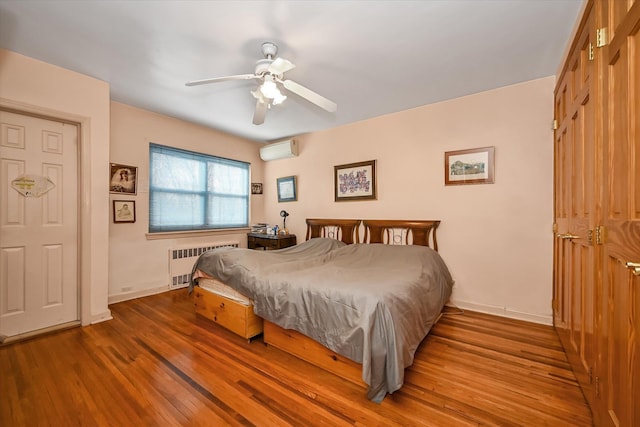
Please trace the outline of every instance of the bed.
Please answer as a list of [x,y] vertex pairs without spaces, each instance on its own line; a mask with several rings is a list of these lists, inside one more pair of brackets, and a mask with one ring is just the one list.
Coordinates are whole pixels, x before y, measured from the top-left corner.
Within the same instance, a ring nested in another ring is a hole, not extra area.
[[[247,299],[245,312],[261,320],[265,343],[275,346],[353,381],[366,383],[368,399],[378,402],[401,387],[404,379],[404,369],[412,364],[415,351],[436,321],[451,293],[453,282],[444,262],[437,252],[436,230],[440,221],[354,220],[308,219],[306,241],[295,246],[275,251],[256,251],[234,248],[220,248],[201,255],[194,266],[192,287],[195,291],[196,311],[205,297],[199,283],[210,279]],[[226,296],[216,295],[225,307],[232,303]]]

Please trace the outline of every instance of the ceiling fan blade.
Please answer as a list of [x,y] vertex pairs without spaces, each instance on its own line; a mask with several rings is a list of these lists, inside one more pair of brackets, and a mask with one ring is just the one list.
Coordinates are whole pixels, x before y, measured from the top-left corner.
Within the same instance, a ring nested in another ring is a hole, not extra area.
[[256,104],[256,108],[254,113],[253,122],[254,125],[260,125],[264,123],[265,118],[268,107],[267,103],[260,100],[257,100]]
[[280,75],[287,71],[288,71],[296,67],[294,64],[287,60],[282,58],[277,58],[269,65],[268,71],[272,74],[276,75]]
[[231,80],[241,80],[258,79],[261,77],[254,74],[244,74],[240,75],[236,75],[206,79],[191,81],[186,83],[186,86],[193,86],[206,84],[219,82]]
[[304,98],[329,112],[333,112],[337,111],[337,104],[322,96],[299,84],[291,80],[285,80],[281,82],[285,88],[298,95]]

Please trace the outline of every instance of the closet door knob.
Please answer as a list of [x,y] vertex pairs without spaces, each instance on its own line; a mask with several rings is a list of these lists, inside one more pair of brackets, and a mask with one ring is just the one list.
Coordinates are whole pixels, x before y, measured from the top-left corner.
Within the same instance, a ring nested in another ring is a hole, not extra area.
[[626,262],[625,266],[628,268],[633,270],[633,274],[637,276],[640,276],[640,263],[630,262]]
[[557,237],[564,239],[571,240],[575,239],[579,239],[581,237],[578,235],[574,235],[569,232],[568,232],[564,234],[557,234]]

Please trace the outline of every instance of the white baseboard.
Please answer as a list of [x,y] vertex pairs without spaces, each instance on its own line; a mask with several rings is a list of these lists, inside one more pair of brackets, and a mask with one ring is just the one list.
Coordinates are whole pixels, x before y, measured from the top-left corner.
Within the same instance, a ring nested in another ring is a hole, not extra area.
[[551,314],[547,315],[534,314],[521,312],[510,310],[505,307],[495,306],[464,301],[456,300],[450,300],[446,305],[483,313],[490,314],[513,319],[522,320],[545,325],[553,325],[553,318]]
[[[92,315],[88,323],[90,324],[94,324],[109,320],[111,320],[114,318],[111,316],[111,312],[112,311],[108,310],[104,312],[96,315]],[[83,323],[83,327],[85,325],[84,321]]]
[[[551,314],[547,315],[536,314],[514,311],[505,307],[482,304],[458,300],[450,300],[446,305],[493,315],[547,325],[553,325],[553,318]],[[128,292],[110,295],[108,298],[108,305],[129,300],[157,294],[169,291],[170,289],[168,285],[132,292]],[[93,324],[101,321],[108,320],[112,318],[109,311],[107,318],[99,318],[91,322]]]
[[109,295],[108,300],[109,305],[116,303],[138,298],[149,296],[165,292],[170,290],[168,285],[137,291]]
[[47,334],[47,333],[56,332],[75,327],[82,325],[78,320],[56,325],[16,335],[9,336],[1,335],[0,333],[0,344],[8,344]]

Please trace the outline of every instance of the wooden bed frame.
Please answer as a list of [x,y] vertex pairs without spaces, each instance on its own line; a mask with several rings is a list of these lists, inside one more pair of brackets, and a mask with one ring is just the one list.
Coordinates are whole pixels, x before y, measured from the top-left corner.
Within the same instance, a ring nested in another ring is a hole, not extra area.
[[[361,243],[409,244],[427,246],[437,251],[436,230],[441,221],[436,220],[364,220],[342,219],[306,219],[307,227],[306,240],[319,237],[327,237],[336,238],[348,244],[359,242],[359,231],[361,224],[364,229],[364,237]],[[362,365],[334,352],[321,344],[296,331],[285,329],[273,323],[263,320],[263,335],[264,342],[335,374],[342,378],[365,387],[367,386],[362,379]]]
[[[318,237],[328,237],[340,240],[347,244],[362,243],[408,244],[426,246],[438,251],[436,232],[440,220],[371,220],[349,219],[306,219],[307,227],[306,240]],[[364,229],[364,237],[361,242],[359,238],[361,223]],[[393,237],[401,237],[400,242]],[[402,229],[406,233],[397,233]]]

